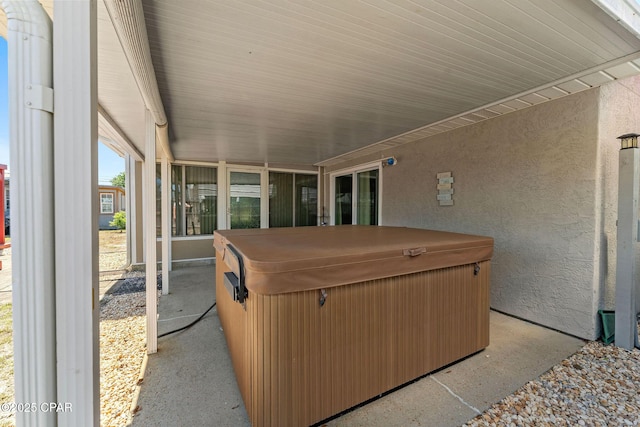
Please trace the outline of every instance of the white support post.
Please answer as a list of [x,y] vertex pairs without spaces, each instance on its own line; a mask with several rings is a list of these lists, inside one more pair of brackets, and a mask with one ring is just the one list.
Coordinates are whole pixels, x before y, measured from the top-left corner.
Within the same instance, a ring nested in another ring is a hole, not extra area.
[[227,217],[228,201],[229,197],[227,193],[227,170],[225,161],[220,161],[218,165],[217,176],[217,229],[224,230],[228,228]]
[[127,253],[128,261],[132,264],[138,264],[143,262],[144,258],[143,252],[142,211],[142,162],[136,160],[136,158],[128,154],[125,154],[126,180],[126,204],[127,226]]
[[125,164],[125,201],[126,223],[126,243],[127,251],[126,264],[130,265],[134,262],[135,258],[134,256],[135,246],[133,238],[135,227],[135,217],[133,209],[135,203],[134,192],[134,186],[131,181],[135,179],[135,161],[130,154],[126,153],[124,154]]
[[[8,20],[8,83],[9,91],[12,205],[13,285],[13,314],[15,403],[37,403],[58,401],[56,386],[56,334],[54,273],[53,174],[53,139],[52,92],[53,80],[52,57],[52,26],[50,20],[38,1],[1,1]],[[56,414],[37,410],[32,412],[16,411],[17,426],[56,426]]]
[[[59,402],[67,402],[72,405],[73,411],[58,414],[58,424],[66,426],[98,426],[100,413],[99,374],[99,311],[98,262],[98,203],[97,60],[97,14],[95,1],[73,2],[57,1],[54,5],[55,22],[54,35],[55,139],[55,237],[57,372],[57,397]],[[65,184],[72,184],[74,191],[68,191]]]
[[143,200],[143,162],[137,160],[134,167],[135,171],[135,181],[132,180],[132,189],[134,189],[134,194],[132,194],[132,201],[133,205],[132,209],[135,220],[130,230],[132,231],[132,247],[135,249],[132,253],[132,259],[134,263],[143,264],[144,262],[144,243]]
[[636,258],[636,245],[638,237],[638,201],[640,185],[640,170],[639,166],[640,152],[638,148],[620,149],[619,156],[618,218],[617,235],[616,288],[615,331],[615,345],[629,350],[633,349],[637,342],[636,299],[637,274]]
[[169,260],[168,267],[170,273],[173,270],[172,265],[173,261],[172,254],[172,231],[173,209],[172,201],[171,197],[172,181],[172,165],[171,160],[167,157],[167,172],[168,176],[166,185],[167,187],[167,199],[166,203],[167,207],[167,215],[166,220],[168,229],[167,233],[168,241],[168,258]]
[[157,352],[157,274],[156,221],[156,137],[155,129],[156,125],[152,115],[147,109],[146,114],[146,133],[144,171],[144,201],[143,205],[144,215],[145,243],[146,289],[147,333],[147,354],[153,354]]
[[170,166],[167,156],[163,156],[161,163],[161,233],[162,265],[162,294],[166,296],[169,292],[169,273],[171,269],[170,248],[171,241],[169,208],[170,204],[169,196],[170,178],[169,170]]
[[269,228],[269,179],[268,166],[266,163],[264,167],[260,172],[260,197],[261,201],[260,205],[261,215],[261,223],[260,228]]

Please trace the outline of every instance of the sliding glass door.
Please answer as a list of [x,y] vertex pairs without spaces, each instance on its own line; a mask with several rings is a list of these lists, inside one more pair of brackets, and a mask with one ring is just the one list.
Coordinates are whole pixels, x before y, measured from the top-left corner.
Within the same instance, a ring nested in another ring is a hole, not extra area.
[[364,225],[378,225],[378,183],[379,169],[356,173],[357,185],[357,224]]
[[351,173],[350,175],[339,176],[335,178],[335,225],[352,224],[353,222],[352,215],[353,193],[353,178]]
[[380,171],[378,165],[377,167],[350,171],[344,174],[334,175],[332,184],[333,210],[333,224],[338,225],[348,224],[375,225],[379,224],[379,209],[380,201],[379,197],[380,189]]

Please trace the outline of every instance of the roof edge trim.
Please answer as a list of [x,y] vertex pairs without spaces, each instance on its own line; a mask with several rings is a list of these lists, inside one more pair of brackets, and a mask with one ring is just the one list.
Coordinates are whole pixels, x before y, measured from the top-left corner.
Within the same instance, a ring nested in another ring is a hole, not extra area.
[[170,148],[167,127],[167,118],[160,94],[151,56],[142,4],[140,0],[105,0],[104,3],[109,15],[142,97],[147,108],[151,113],[158,128],[157,133],[161,135],[160,140],[163,152],[172,163],[174,158]]

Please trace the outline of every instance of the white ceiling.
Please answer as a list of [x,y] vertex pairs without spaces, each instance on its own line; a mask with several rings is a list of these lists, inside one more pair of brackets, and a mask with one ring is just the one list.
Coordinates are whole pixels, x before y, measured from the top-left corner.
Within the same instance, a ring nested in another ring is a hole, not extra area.
[[394,0],[344,1],[259,1],[143,0],[148,34],[158,82],[169,120],[173,154],[180,159],[300,163],[313,164],[584,71],[640,50],[640,42],[589,0],[544,1],[505,0],[419,1]]
[[[142,0],[153,62],[169,125],[171,148],[177,160],[326,164],[374,150],[379,150],[502,114],[640,72],[640,41],[590,0],[452,0],[447,2],[422,0],[325,0],[321,1],[245,0]],[[102,1],[99,0],[99,103],[122,133],[143,153],[144,143],[144,106]]]

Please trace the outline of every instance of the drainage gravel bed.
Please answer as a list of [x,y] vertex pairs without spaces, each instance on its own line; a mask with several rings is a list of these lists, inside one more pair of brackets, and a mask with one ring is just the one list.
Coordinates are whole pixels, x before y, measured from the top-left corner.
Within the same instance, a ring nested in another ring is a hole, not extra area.
[[640,426],[640,350],[636,349],[629,351],[610,345],[605,345],[601,342],[589,342],[579,351],[551,369],[537,379],[529,382],[513,394],[507,397],[465,425],[470,427],[489,426]]

